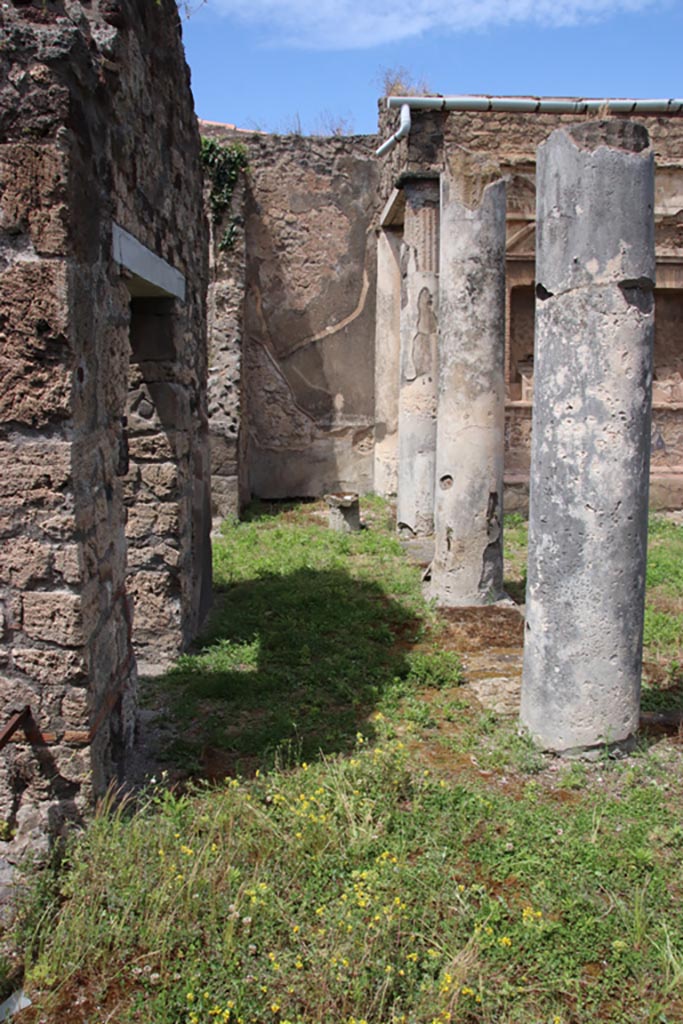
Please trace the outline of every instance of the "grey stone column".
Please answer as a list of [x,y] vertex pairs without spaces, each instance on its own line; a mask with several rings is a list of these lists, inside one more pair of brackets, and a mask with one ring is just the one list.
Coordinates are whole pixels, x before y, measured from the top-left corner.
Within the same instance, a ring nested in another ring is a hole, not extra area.
[[555,131],[539,149],[537,168],[537,279],[535,377],[530,498],[529,561],[521,720],[537,743],[557,752],[587,749],[626,742],[638,728],[646,557],[654,306],[654,164],[645,127],[617,120],[577,125]]
[[431,594],[440,606],[481,605],[503,596],[502,513],[505,413],[504,361],[505,345],[505,282],[506,192],[499,169],[472,155],[460,152],[442,177],[441,198],[439,309],[439,356],[435,512],[435,552],[432,567]]
[[436,432],[438,257],[439,184],[436,179],[415,179],[405,183],[406,203],[404,219],[404,238],[401,257],[402,278],[400,331],[401,339],[398,426],[398,487],[397,520],[399,529],[413,535],[430,535],[433,529],[434,480]]
[[400,252],[401,245],[400,232],[395,228],[381,229],[378,236],[375,356],[375,409],[374,476],[373,488],[376,493],[385,497],[397,494],[398,434],[399,371],[400,355],[400,295],[401,291]]

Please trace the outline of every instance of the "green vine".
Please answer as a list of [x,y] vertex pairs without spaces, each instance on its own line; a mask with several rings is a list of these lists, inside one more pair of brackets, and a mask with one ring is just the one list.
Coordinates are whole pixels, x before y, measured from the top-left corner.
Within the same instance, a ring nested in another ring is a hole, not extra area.
[[[212,139],[201,137],[201,162],[211,184],[209,200],[213,223],[218,224],[224,216],[230,212],[233,194],[240,175],[248,170],[248,159],[246,147],[239,143],[221,144]],[[229,225],[224,232],[218,245],[219,251],[229,251],[234,244],[237,232],[237,219],[231,218]]]

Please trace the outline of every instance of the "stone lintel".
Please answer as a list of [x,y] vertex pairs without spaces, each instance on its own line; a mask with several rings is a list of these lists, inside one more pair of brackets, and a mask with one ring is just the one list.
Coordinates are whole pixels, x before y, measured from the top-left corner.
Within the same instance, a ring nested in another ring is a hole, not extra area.
[[379,221],[380,227],[385,229],[402,227],[404,222],[405,200],[405,194],[404,189],[394,188],[382,211]]
[[150,250],[114,221],[112,235],[112,247],[114,260],[131,275],[126,282],[132,296],[143,297],[167,296],[185,300],[186,283],[184,275]]

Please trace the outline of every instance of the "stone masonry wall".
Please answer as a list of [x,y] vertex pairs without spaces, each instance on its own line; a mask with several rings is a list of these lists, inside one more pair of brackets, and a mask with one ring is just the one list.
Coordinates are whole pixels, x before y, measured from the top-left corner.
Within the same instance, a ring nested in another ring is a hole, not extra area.
[[[200,126],[202,133],[223,142],[239,140],[248,150],[249,167],[244,192],[244,304],[238,314],[243,318],[242,365],[238,372],[236,347],[224,351],[211,376],[213,449],[218,447],[213,417],[226,418],[219,404],[236,395],[235,380],[239,378],[243,394],[241,407],[249,493],[262,498],[321,495],[324,491],[346,489],[369,491],[372,486],[375,267],[376,259],[376,220],[379,209],[378,166],[373,154],[375,137],[317,138],[246,133],[204,122]],[[237,314],[230,312],[232,337],[240,333]],[[237,286],[234,262],[224,273]]]
[[[0,405],[0,724],[24,704],[30,705],[33,721],[28,739],[20,732],[0,754],[0,816],[17,834],[16,849],[49,827],[57,831],[119,772],[134,731],[137,677],[135,640],[147,617],[165,652],[183,645],[196,630],[208,599],[208,476],[205,330],[206,226],[202,213],[199,144],[175,5],[169,0],[97,0],[88,4],[40,0],[4,6],[5,40],[0,53],[0,373],[4,382]],[[163,357],[143,327],[134,338],[131,293],[141,288],[111,257],[114,221],[186,277],[186,301],[167,300]],[[178,596],[178,613],[167,631],[148,601],[169,591]]]
[[[246,397],[243,381],[244,302],[246,273],[246,250],[244,230],[245,174],[240,173],[234,190],[230,209],[215,221],[209,208],[209,185],[205,187],[210,230],[208,299],[207,297],[209,359],[208,406],[210,426],[212,511],[215,518],[236,517],[248,499],[246,452]],[[208,137],[207,123],[199,121],[201,134]]]

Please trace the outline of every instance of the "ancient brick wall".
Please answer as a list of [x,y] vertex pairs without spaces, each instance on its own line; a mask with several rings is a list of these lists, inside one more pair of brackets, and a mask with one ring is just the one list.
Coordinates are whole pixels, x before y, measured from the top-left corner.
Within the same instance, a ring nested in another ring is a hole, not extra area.
[[[207,302],[209,359],[208,402],[210,429],[212,510],[215,518],[236,517],[249,498],[247,475],[246,442],[246,394],[243,385],[243,366],[244,306],[246,279],[246,246],[244,229],[244,210],[246,183],[244,172],[239,172],[235,184],[230,207],[216,216],[210,208],[211,185],[207,180],[205,188],[205,199],[209,216],[210,237],[209,252],[209,280]],[[200,122],[200,132],[206,137],[210,135],[205,122]]]
[[[595,115],[515,113],[412,111],[412,125],[410,135],[387,157],[385,190],[400,173],[440,171],[445,153],[460,146],[475,152],[490,154],[503,164],[513,160],[517,165],[535,167],[536,148],[560,125],[595,119]],[[683,130],[681,117],[651,116],[638,115],[634,119],[647,126],[659,171],[670,167],[679,168],[683,163]],[[386,110],[386,103],[381,101],[379,107],[379,136],[382,141],[395,132],[398,126],[398,110]],[[608,115],[622,118],[628,115]]]
[[[110,0],[66,6],[58,0],[5,6],[5,41],[0,52],[0,368],[4,386],[0,398],[0,726],[14,709],[29,704],[34,722],[29,743],[19,734],[0,754],[0,815],[21,838],[80,815],[86,802],[119,772],[134,731],[138,657],[155,662],[182,646],[196,630],[207,603],[210,580],[205,326],[206,237],[198,138],[175,5],[169,0]],[[131,271],[122,255],[114,259],[114,235],[120,227],[143,255],[183,283],[181,298]]]
[[[215,435],[213,422],[224,422],[232,398],[234,410],[238,399],[237,378],[242,392],[241,427],[248,476],[247,491],[262,498],[310,496],[337,489],[371,490],[372,484],[374,336],[376,253],[376,221],[380,202],[374,137],[316,138],[239,132],[202,122],[201,133],[225,142],[239,140],[247,147],[249,163],[241,209],[233,210],[244,222],[244,303],[238,310],[216,311],[220,329],[212,330],[211,387],[213,449],[226,447]],[[226,284],[238,284],[240,251],[220,270],[215,288],[223,302]],[[238,337],[242,337],[242,363],[238,366]]]
[[[506,377],[508,389],[506,444],[506,482],[517,491],[513,498],[517,504],[528,480],[533,367],[527,356],[533,351],[533,305],[530,301],[534,279],[535,241],[535,156],[538,145],[558,126],[588,119],[595,116],[413,111],[411,132],[382,163],[381,190],[384,198],[409,175],[439,174],[446,160],[461,147],[487,155],[499,163],[508,181],[507,268],[507,332]],[[683,413],[683,117],[637,117],[649,131],[656,162],[655,218],[657,262],[655,372],[653,398],[652,493],[655,505],[678,508],[683,502],[683,453],[681,449]],[[380,104],[380,138],[386,139],[398,128],[398,111],[387,111],[385,103]]]

